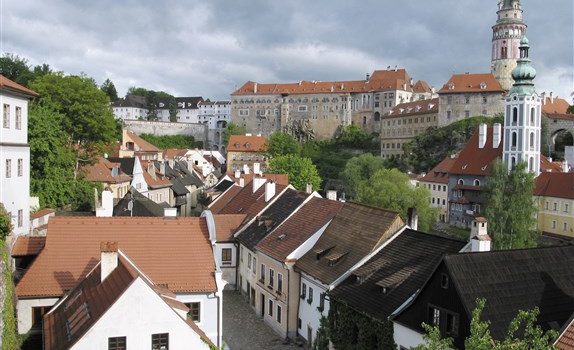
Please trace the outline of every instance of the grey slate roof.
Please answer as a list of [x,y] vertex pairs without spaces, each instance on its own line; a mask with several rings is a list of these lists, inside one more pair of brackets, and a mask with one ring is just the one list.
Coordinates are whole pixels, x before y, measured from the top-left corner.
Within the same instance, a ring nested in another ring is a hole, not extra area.
[[[132,187],[113,209],[113,216],[128,216],[153,217],[160,217],[164,216],[164,211],[163,207],[144,196]],[[128,209],[128,204],[132,198],[133,194],[133,209],[131,213]]]
[[331,292],[332,297],[346,304],[359,312],[367,314],[376,319],[385,320],[412,295],[423,286],[429,276],[445,254],[457,253],[465,246],[466,242],[447,237],[406,229],[368,261]]

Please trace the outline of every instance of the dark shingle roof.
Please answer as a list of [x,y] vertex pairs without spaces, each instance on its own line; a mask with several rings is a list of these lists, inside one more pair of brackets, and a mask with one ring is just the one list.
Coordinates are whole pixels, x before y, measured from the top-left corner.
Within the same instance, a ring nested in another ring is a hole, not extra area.
[[[163,207],[144,196],[132,187],[120,201],[114,207],[113,212],[113,216],[127,216],[150,217],[160,217],[164,216],[164,211]],[[132,211],[128,210],[128,204],[133,198],[133,207]]]
[[287,218],[292,212],[302,204],[309,195],[309,194],[291,189],[287,189],[276,201],[257,217],[257,219],[248,226],[236,237],[239,242],[252,251],[256,245]]
[[[332,291],[332,296],[360,312],[365,313],[376,319],[385,320],[412,295],[423,286],[431,273],[441,260],[444,254],[459,252],[467,243],[454,239],[406,229],[368,261]],[[382,292],[384,287],[387,292]]]
[[509,322],[514,318],[519,310],[529,310],[537,306],[540,310],[537,322],[545,329],[562,327],[570,318],[574,311],[574,246],[562,246],[556,247],[475,253],[456,254],[444,257],[444,262],[468,314],[470,315],[475,306],[476,298],[486,298],[486,304],[481,317],[491,322],[490,330],[494,338],[501,339],[505,336]]
[[133,170],[135,161],[135,157],[129,158],[110,157],[107,159],[111,162],[120,164],[120,170],[124,173],[130,176],[133,176]]
[[386,210],[348,202],[341,209],[333,219],[313,248],[297,261],[296,265],[299,269],[328,285],[341,276],[362,259],[372,252],[401,228],[404,224],[398,213]]
[[232,181],[227,180],[223,180],[214,187],[215,190],[220,192],[224,192],[225,191],[235,183]]
[[178,178],[171,180],[172,184],[172,186],[171,187],[175,194],[175,195],[180,196],[188,194],[189,192],[180,178]]

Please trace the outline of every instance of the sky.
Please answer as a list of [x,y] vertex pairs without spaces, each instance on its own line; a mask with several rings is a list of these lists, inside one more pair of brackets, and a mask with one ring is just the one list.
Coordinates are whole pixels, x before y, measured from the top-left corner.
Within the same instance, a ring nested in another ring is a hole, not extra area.
[[[122,97],[130,86],[166,91],[176,96],[200,96],[213,99],[229,99],[232,92],[249,80],[264,83],[293,82],[304,80],[359,80],[372,70],[398,66],[406,69],[415,80],[425,80],[438,89],[455,73],[481,73],[490,71],[491,29],[496,20],[497,0],[205,0],[201,1],[113,0],[82,1],[62,0],[0,0],[1,33],[0,50],[24,57],[32,64],[48,63],[52,67],[70,74],[86,73],[100,83],[109,77]],[[574,6],[572,0],[522,0],[531,48],[530,55],[538,74],[535,81],[538,92],[551,91],[572,103],[574,64]]]

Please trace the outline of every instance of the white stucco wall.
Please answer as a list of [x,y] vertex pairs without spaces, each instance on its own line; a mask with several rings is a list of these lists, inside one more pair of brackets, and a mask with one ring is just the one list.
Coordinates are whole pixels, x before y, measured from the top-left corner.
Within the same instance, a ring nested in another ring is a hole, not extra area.
[[[218,263],[221,268],[223,275],[223,279],[227,284],[228,288],[232,288],[236,286],[237,251],[236,247],[234,243],[224,243],[216,242],[215,257]],[[231,264],[224,264],[222,260],[222,249],[227,248],[231,249]]]
[[[176,294],[176,299],[184,303],[199,302],[201,303],[200,308],[200,322],[195,323],[206,333],[213,343],[217,345],[218,329],[218,301],[213,292],[209,294]],[[223,332],[221,328],[219,332]]]
[[209,347],[192,328],[143,281],[139,277],[129,288],[79,341],[71,349],[106,349],[108,345],[108,337],[125,336],[128,348],[135,349],[151,349],[151,335],[159,333],[169,333],[169,349],[209,349]]
[[[307,340],[307,332],[308,327],[312,327],[313,341],[315,340],[316,333],[320,326],[320,320],[322,316],[327,317],[329,312],[329,303],[328,299],[325,299],[324,306],[324,310],[320,313],[318,309],[320,302],[320,297],[321,293],[325,293],[328,287],[321,282],[302,272],[301,275],[301,283],[299,287],[299,296],[302,292],[302,284],[305,283],[307,287],[306,296],[304,300],[302,299],[299,300],[299,319],[301,319],[301,327],[298,331],[300,336]],[[309,287],[313,288],[313,301],[310,305],[307,301],[309,297]]]
[[32,307],[51,306],[55,304],[59,299],[57,298],[45,298],[41,299],[19,299],[17,302],[17,310],[18,332],[21,334],[25,334],[31,329],[32,325]]
[[393,321],[394,335],[394,340],[397,345],[397,348],[403,347],[407,349],[413,348],[424,343],[423,336],[419,333],[411,329],[397,323]]

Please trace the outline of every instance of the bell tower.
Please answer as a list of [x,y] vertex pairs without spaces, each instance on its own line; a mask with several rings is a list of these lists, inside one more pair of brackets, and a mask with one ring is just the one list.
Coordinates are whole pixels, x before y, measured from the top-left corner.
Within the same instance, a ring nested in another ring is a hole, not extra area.
[[498,4],[497,21],[493,27],[491,69],[491,72],[499,82],[504,90],[508,90],[512,87],[513,81],[511,75],[512,70],[517,66],[516,62],[519,57],[519,43],[527,27],[523,20],[523,12],[520,0],[500,0]]
[[517,61],[517,67],[512,71],[513,85],[505,99],[504,137],[503,142],[503,159],[509,171],[518,163],[527,162],[527,170],[536,176],[540,175],[540,153],[541,131],[541,99],[535,91],[533,80],[536,76],[536,70],[530,65],[529,52],[529,42],[525,35],[520,42],[520,57]]

